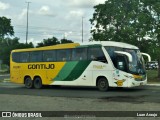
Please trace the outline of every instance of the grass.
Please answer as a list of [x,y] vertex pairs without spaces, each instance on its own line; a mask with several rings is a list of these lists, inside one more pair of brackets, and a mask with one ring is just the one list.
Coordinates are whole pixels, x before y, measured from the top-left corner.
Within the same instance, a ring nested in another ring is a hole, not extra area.
[[160,79],[157,78],[158,74],[158,71],[156,70],[147,70],[148,82],[149,83],[160,83]]

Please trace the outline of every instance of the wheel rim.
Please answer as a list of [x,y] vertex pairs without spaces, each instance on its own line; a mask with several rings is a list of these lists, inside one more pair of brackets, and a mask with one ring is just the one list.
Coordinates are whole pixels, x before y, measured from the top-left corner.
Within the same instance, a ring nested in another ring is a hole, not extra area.
[[100,87],[102,88],[106,88],[106,82],[104,80],[100,82]]
[[36,78],[34,81],[34,87],[39,89],[40,88],[42,87],[41,79],[40,78]]
[[107,91],[109,86],[108,87],[108,83],[106,79],[101,78],[100,80],[99,78],[98,85],[98,89],[101,91]]
[[29,78],[28,77],[25,81],[25,86],[28,88],[32,88],[32,80]]

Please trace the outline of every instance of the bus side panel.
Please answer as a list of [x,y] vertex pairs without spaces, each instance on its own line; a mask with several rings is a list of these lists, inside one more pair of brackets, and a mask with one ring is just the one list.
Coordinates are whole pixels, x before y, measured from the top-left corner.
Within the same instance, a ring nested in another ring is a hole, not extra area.
[[[67,62],[52,62],[48,63],[45,64],[54,64],[54,69],[47,69],[46,72],[46,78],[43,79],[44,83],[45,84],[49,85],[50,84],[54,84],[54,82],[53,78],[55,78],[64,66],[66,63]],[[63,84],[64,86],[64,81]]]
[[[21,71],[23,71],[22,75],[23,73],[23,79],[26,76],[30,76],[33,81],[34,79],[34,77],[39,76],[41,78],[43,86],[44,85],[48,85],[52,83],[53,82],[53,78],[57,75],[62,68],[64,66],[65,62],[42,62],[40,63],[41,62],[35,64],[35,63],[24,64],[24,68],[23,66],[24,69]],[[38,67],[34,66],[36,65],[41,65]]]
[[[61,70],[59,74],[58,72],[58,77],[53,78],[56,80],[51,84],[56,85],[67,85],[84,86],[96,86],[96,81],[99,76],[103,76],[106,77],[109,83],[109,86],[113,86],[114,82],[113,84],[113,68],[111,64],[109,64],[101,62],[96,61],[92,61],[82,72],[81,70],[81,75],[77,78],[75,80],[75,75],[72,74],[78,74],[76,73],[80,71],[79,65],[81,68],[82,64],[83,63],[79,64],[78,63],[78,67],[75,67],[74,65],[71,67],[69,67],[73,69],[69,69],[68,67],[65,67],[65,69]],[[70,76],[68,78],[67,75]],[[69,73],[67,74],[67,71]],[[63,73],[65,73],[66,71],[66,74]],[[70,65],[69,63],[68,65]]]
[[93,68],[93,81],[95,86],[96,86],[97,78],[100,77],[104,77],[108,80],[109,86],[112,86],[113,84],[113,76],[112,71],[113,73],[113,68],[112,64],[105,63],[101,62],[95,62],[97,61],[93,62],[92,66]]
[[[87,69],[91,62],[92,61],[69,61],[71,62],[67,62],[64,66],[59,72],[56,77],[53,78],[54,82],[51,84],[56,85],[79,85],[77,86],[81,85],[85,85],[87,86],[91,84],[93,82],[89,82],[92,81],[92,71],[88,69]],[[90,79],[91,80],[86,82],[85,80],[88,80],[89,77]],[[84,73],[86,74],[83,74]]]
[[[21,65],[17,63],[11,63],[10,70],[10,78],[11,82],[16,83],[23,83],[22,79],[20,78],[22,77],[21,74]],[[14,65],[13,66],[13,64],[14,64]]]

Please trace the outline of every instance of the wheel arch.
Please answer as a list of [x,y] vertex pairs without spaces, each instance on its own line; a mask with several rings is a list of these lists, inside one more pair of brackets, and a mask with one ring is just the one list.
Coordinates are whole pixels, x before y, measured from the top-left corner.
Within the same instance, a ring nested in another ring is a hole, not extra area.
[[42,81],[42,79],[39,75],[35,75],[33,78],[34,81],[36,78],[40,78]]
[[36,75],[33,77],[32,77],[28,75],[24,76],[24,81],[23,81],[25,84],[25,80],[28,76],[29,77],[34,81],[34,79],[38,77],[39,78],[42,80],[43,79],[39,76],[41,75]]
[[25,76],[24,77],[23,83],[25,84],[25,82],[26,78],[30,77],[32,80],[31,76],[27,75]]
[[107,81],[109,86],[109,82],[108,79],[104,76],[98,76],[96,79],[96,87],[98,83],[98,80],[101,78],[105,78]]
[[39,75],[36,75],[32,78],[34,79],[38,77],[41,78]]

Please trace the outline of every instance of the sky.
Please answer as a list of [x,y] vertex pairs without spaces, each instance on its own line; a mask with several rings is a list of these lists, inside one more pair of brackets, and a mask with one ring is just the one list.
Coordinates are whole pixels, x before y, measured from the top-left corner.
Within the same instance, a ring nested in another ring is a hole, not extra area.
[[29,11],[28,22],[29,26],[28,31],[29,32],[28,37],[28,42],[33,42],[34,44],[35,45],[45,39],[53,37],[53,36],[59,39],[59,40],[65,37],[67,39],[71,40],[75,42],[81,42],[82,38],[82,18],[83,16],[84,34],[84,41],[88,41],[88,40],[91,36],[90,32],[91,28],[91,25],[89,21],[92,17],[94,12],[93,6],[100,4],[105,2],[105,0],[27,0],[0,0],[0,16],[4,16],[11,19],[11,24],[14,28],[15,34],[14,36],[20,38],[20,42],[25,43],[26,39],[26,35],[27,13],[27,3],[25,2],[30,2],[29,7]]

